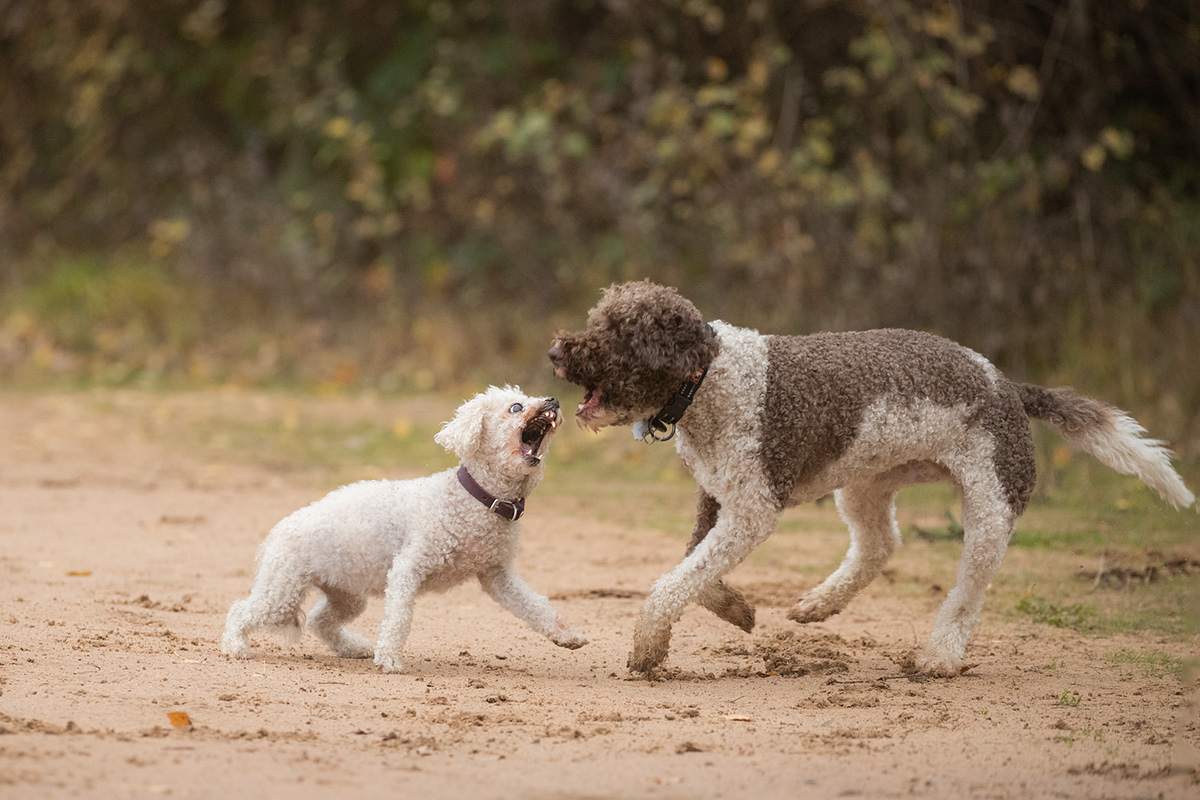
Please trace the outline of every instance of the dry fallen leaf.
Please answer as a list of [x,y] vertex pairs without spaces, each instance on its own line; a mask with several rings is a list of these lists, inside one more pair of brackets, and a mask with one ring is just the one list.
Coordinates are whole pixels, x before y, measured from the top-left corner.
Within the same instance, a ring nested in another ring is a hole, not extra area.
[[183,711],[172,711],[167,714],[172,726],[178,728],[192,725],[189,715]]
[[65,574],[69,577],[85,577],[93,575],[91,570],[87,570],[85,571],[69,571]]

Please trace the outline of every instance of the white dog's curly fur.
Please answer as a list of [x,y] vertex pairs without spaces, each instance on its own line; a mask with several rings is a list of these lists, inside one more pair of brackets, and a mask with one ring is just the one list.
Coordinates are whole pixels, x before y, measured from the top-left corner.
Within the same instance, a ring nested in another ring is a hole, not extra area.
[[[495,512],[465,489],[455,467],[428,477],[405,481],[365,481],[345,486],[285,518],[274,527],[258,551],[258,570],[250,597],[232,603],[222,641],[222,651],[236,658],[250,657],[247,634],[258,628],[277,628],[298,638],[301,627],[301,606],[309,588],[318,588],[324,595],[307,616],[307,626],[337,655],[348,658],[372,658],[386,672],[402,671],[401,655],[410,629],[414,600],[419,591],[442,591],[475,576],[491,598],[559,646],[576,649],[588,641],[568,626],[545,597],[532,590],[514,570],[513,562],[519,546],[519,523]],[[554,398],[530,398],[514,387],[490,388],[462,405],[434,440],[457,456],[477,483],[496,498],[513,501],[527,496],[543,476],[543,458],[562,416]],[[376,644],[342,627],[364,610],[368,596],[385,594],[384,616]]]

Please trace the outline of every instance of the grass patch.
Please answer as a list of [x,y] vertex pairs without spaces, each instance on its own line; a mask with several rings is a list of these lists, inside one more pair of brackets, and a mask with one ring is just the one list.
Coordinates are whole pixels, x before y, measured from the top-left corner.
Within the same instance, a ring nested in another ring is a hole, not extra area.
[[1071,605],[1061,605],[1035,595],[1029,590],[1017,604],[1016,610],[1037,622],[1061,628],[1066,628],[1080,632],[1086,632],[1094,629],[1094,612],[1081,604]]
[[1108,530],[1089,525],[1080,526],[1076,520],[1075,527],[1045,528],[1035,528],[1019,524],[1010,542],[1010,547],[1052,550],[1066,548],[1102,548],[1108,545],[1112,538]]
[[1093,630],[1097,635],[1117,635],[1121,634],[1140,635],[1151,633],[1167,636],[1176,639],[1184,639],[1190,635],[1189,631],[1194,631],[1194,626],[1178,606],[1178,598],[1168,598],[1163,601],[1144,600],[1137,606],[1120,605],[1106,610],[1098,618]]
[[1101,508],[1076,508],[1069,506],[1039,506],[1028,511],[1019,521],[1009,547],[1037,550],[1071,550],[1076,552],[1126,549],[1130,548],[1168,550],[1175,546],[1195,544],[1198,522],[1194,512],[1179,511],[1163,508],[1137,513]]
[[[1194,635],[1197,629],[1194,607],[1196,596],[1194,588],[1170,582],[1141,586],[1126,591],[1089,593],[1080,581],[1075,591],[1069,591],[1073,584],[1067,584],[1063,596],[1056,598],[1037,595],[1027,589],[1015,603],[1015,613],[1039,623],[1097,636],[1158,634],[1180,640]],[[1053,581],[1055,572],[1054,564],[1048,564],[1042,569],[1047,582]],[[1077,598],[1081,595],[1087,596],[1087,602],[1080,602]]]
[[1117,665],[1128,668],[1130,676],[1135,671],[1146,677],[1161,678],[1171,675],[1177,678],[1182,678],[1184,667],[1182,660],[1164,652],[1156,650],[1141,652],[1126,648],[1122,648],[1107,654],[1105,658]]

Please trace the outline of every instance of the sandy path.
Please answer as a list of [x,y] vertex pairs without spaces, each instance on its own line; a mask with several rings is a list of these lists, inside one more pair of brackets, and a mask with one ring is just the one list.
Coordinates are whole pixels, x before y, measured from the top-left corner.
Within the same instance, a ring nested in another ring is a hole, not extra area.
[[[95,409],[84,397],[0,397],[0,794],[2,798],[300,796],[530,798],[1057,797],[1196,797],[1199,733],[1194,679],[1187,694],[1171,674],[1154,676],[1102,657],[1120,647],[1157,649],[1185,658],[1190,646],[1149,637],[1090,638],[989,613],[973,651],[981,666],[957,680],[916,682],[901,677],[896,661],[926,633],[939,597],[900,596],[881,581],[830,622],[802,629],[784,619],[785,605],[802,586],[796,575],[761,563],[743,565],[732,580],[760,599],[759,628],[749,637],[695,608],[677,626],[666,681],[631,680],[623,666],[643,592],[681,556],[686,531],[673,535],[594,522],[577,500],[531,499],[519,564],[528,582],[548,595],[592,643],[575,653],[553,647],[495,606],[474,585],[420,599],[402,675],[382,675],[369,663],[332,658],[308,635],[298,645],[259,635],[259,658],[237,663],[220,655],[217,644],[228,603],[248,592],[255,549],[267,529],[283,515],[323,493],[310,474],[213,463],[147,435],[139,420]],[[376,601],[356,627],[373,633],[381,605]],[[190,714],[192,729],[173,729],[171,711]]]

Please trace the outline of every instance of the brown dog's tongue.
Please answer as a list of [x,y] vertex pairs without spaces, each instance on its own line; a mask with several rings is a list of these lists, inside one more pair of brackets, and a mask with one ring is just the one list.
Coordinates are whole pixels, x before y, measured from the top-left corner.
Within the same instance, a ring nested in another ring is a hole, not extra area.
[[600,401],[600,394],[598,390],[590,388],[586,390],[583,401],[578,407],[576,413],[577,417],[587,409],[599,405]]

